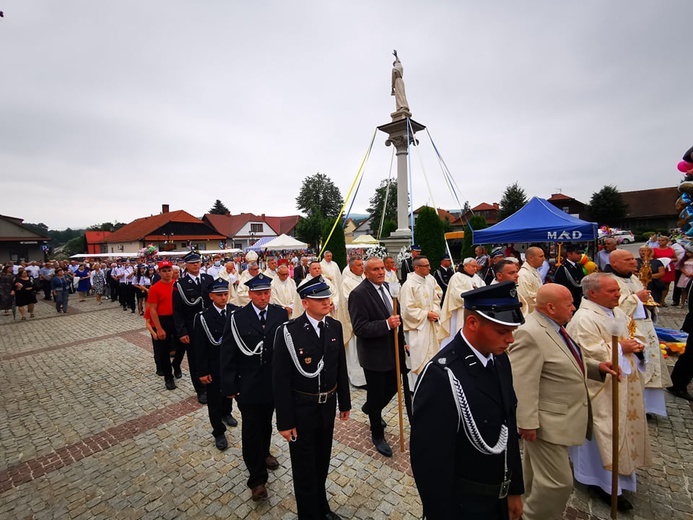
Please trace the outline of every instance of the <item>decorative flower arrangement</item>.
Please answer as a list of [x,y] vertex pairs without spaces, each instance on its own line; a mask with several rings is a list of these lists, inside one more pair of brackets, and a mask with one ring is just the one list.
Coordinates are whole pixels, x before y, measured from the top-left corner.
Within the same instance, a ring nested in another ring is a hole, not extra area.
[[387,254],[386,248],[381,245],[376,245],[378,246],[373,246],[367,249],[364,254],[364,258],[367,259],[371,257],[375,257],[383,259]]
[[143,248],[139,251],[139,254],[144,256],[151,257],[158,255],[159,251],[157,247],[153,244],[149,244],[149,245]]
[[410,258],[411,256],[411,252],[409,248],[410,247],[403,246],[397,256],[397,264],[400,265],[402,261],[403,261]]

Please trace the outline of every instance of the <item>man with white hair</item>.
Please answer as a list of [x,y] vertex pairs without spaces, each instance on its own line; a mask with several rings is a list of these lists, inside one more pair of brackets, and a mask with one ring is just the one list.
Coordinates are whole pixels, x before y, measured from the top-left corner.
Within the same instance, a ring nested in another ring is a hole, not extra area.
[[538,290],[543,284],[543,279],[538,269],[543,265],[545,258],[544,251],[538,247],[529,247],[526,252],[525,257],[525,262],[520,269],[518,283],[518,293],[521,294],[528,304],[528,313],[532,312],[536,305],[536,294]]
[[357,387],[364,387],[366,383],[364,372],[359,362],[357,353],[356,338],[354,334],[348,309],[348,305],[349,297],[354,288],[358,286],[364,279],[364,264],[362,258],[357,255],[352,255],[349,259],[347,268],[342,278],[341,293],[340,319],[338,320],[342,323],[343,337],[345,346],[347,369],[350,383]]
[[277,276],[272,280],[271,287],[271,296],[270,303],[281,306],[288,312],[289,318],[292,317],[295,303],[296,287],[296,283],[289,275],[288,260],[284,259],[280,259],[278,263],[277,272]]
[[269,277],[273,279],[277,277],[277,270],[278,266],[277,259],[273,256],[269,256],[266,260],[267,264],[267,268],[263,272],[264,275]]
[[478,274],[479,268],[476,258],[468,257],[462,261],[462,268],[451,277],[448,286],[448,290],[445,298],[441,306],[440,319],[440,326],[438,330],[438,340],[441,341],[441,348],[451,341],[463,325],[464,301],[460,295],[465,292],[477,289],[486,285]]
[[323,258],[321,262],[322,276],[331,282],[336,289],[339,290],[342,283],[342,273],[337,263],[333,261],[333,255],[331,251],[327,250],[323,253]]
[[237,287],[236,292],[231,301],[231,303],[239,307],[245,307],[250,301],[248,293],[248,287],[245,283],[252,279],[260,273],[260,269],[257,262],[253,261],[248,264],[248,268],[241,274]]
[[424,256],[418,256],[413,262],[414,272],[409,274],[401,289],[400,298],[403,327],[409,350],[408,364],[411,369],[409,376],[410,387],[414,387],[418,375],[427,363],[439,351],[439,343],[437,336],[439,325],[440,305],[442,294],[441,289],[430,274],[431,267],[428,258]]
[[[312,260],[308,265],[308,275],[299,283],[297,283],[297,293],[295,294],[293,319],[303,314],[304,310],[299,292],[302,284],[311,279],[322,276],[322,268],[321,263],[316,260]],[[337,320],[339,304],[339,294],[336,290],[336,288],[330,280],[324,279],[325,282],[329,287],[331,294],[331,307],[330,316]]]

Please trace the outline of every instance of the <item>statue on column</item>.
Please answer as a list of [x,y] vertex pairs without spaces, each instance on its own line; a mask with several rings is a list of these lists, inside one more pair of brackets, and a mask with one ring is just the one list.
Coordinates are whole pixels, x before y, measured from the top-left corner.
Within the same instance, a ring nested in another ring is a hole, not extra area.
[[392,52],[396,59],[393,63],[392,74],[391,95],[395,97],[396,110],[392,115],[393,120],[411,117],[411,115],[406,97],[405,88],[403,77],[403,67],[398,57],[396,49]]

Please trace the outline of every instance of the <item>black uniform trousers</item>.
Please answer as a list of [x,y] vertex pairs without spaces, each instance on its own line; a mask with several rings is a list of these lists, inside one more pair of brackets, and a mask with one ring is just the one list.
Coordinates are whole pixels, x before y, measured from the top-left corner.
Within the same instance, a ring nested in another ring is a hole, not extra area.
[[136,308],[135,299],[135,289],[133,285],[128,283],[119,284],[119,302],[125,311],[125,309],[130,308],[133,312]]
[[231,399],[221,395],[219,378],[213,376],[212,382],[205,385],[207,396],[207,405],[210,422],[213,429],[212,434],[215,438],[224,434],[227,429],[221,418],[230,413],[231,404]]
[[48,300],[48,301],[52,299],[51,286],[51,281],[49,280],[41,279],[41,286],[42,290],[44,293],[44,300]]
[[[312,520],[323,519],[330,510],[326,493],[326,483],[331,456],[334,422],[324,427],[305,427],[297,426],[297,441],[289,443],[293,480],[299,520]],[[323,405],[317,404],[314,406],[332,406],[329,402]],[[328,399],[335,399],[334,395]]]
[[115,302],[120,302],[120,283],[116,280],[109,278],[108,282],[110,287],[110,299]]
[[678,359],[671,374],[672,383],[674,388],[678,390],[686,390],[693,379],[693,333],[689,333],[686,344],[685,351]]
[[175,338],[175,329],[172,315],[166,316],[159,316],[159,320],[163,329],[167,337],[163,340],[158,339],[154,340],[154,352],[156,365],[163,373],[165,380],[173,380],[173,374],[170,353],[173,349]]
[[[367,411],[369,418],[371,431],[373,438],[380,438],[384,437],[384,429],[381,423],[382,415],[382,411],[397,393],[397,379],[395,370],[381,372],[365,369],[363,369],[367,385]],[[405,406],[408,417],[411,418],[411,412],[412,408],[411,399],[411,394],[408,383],[406,374],[402,372],[404,384],[404,394]]]
[[266,484],[268,480],[268,473],[265,459],[270,455],[270,448],[272,432],[272,418],[274,411],[274,403],[243,404],[238,401],[238,405],[242,418],[242,453],[244,461],[249,473],[247,484],[251,489],[257,486]]
[[[197,366],[195,358],[192,332],[188,334],[191,343],[187,344],[182,343],[179,338],[176,338],[175,347],[175,355],[173,361],[173,368],[180,370],[181,364],[186,353],[187,352],[189,370],[192,383],[197,394],[200,395],[205,393],[205,385],[199,381],[197,373]],[[185,319],[186,329],[187,331],[193,331],[193,317],[189,320]]]

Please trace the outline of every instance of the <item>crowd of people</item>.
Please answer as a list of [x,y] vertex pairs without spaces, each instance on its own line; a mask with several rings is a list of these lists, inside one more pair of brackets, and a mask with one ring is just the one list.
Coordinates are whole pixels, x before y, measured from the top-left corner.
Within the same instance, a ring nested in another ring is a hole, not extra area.
[[[680,358],[670,379],[654,328],[657,311],[674,281],[673,305],[684,304],[693,283],[693,247],[670,243],[667,237],[657,237],[657,247],[642,246],[638,259],[609,239],[595,257],[600,271],[588,275],[582,268],[583,245],[565,244],[559,261],[549,262],[541,245],[530,246],[522,257],[511,245],[488,250],[480,245],[456,267],[446,254],[433,274],[429,258],[414,244],[397,269],[395,258],[350,256],[343,270],[326,250],[320,260],[307,254],[214,256],[205,259],[195,252],[177,260],[118,259],[110,263],[51,263],[3,267],[1,279],[3,310],[11,296],[22,314],[32,314],[37,291],[56,302],[57,312],[67,312],[69,293],[77,292],[81,301],[91,292],[143,317],[152,338],[156,374],[164,378],[164,389],[176,390],[185,356],[199,403],[206,404],[215,448],[227,450],[226,428],[239,425],[232,411],[235,402],[241,416],[241,445],[252,501],[267,500],[269,473],[281,464],[270,451],[273,416],[280,435],[288,441],[299,518],[339,518],[330,507],[326,490],[335,417],[347,421],[351,410],[350,386],[366,389],[366,401],[361,410],[368,418],[373,446],[384,458],[393,456],[382,414],[400,388],[411,427],[411,465],[427,519],[462,517],[546,519],[560,516],[573,489],[573,479],[591,487],[599,498],[611,502],[611,380],[618,377],[620,405],[619,434],[628,441],[620,456],[617,508],[624,511],[633,507],[622,491],[636,492],[636,470],[651,463],[646,417],[667,414],[663,390],[690,401],[693,346]],[[610,323],[616,318],[629,325],[618,334],[618,368],[612,365]],[[682,327],[693,329],[693,311]]]

